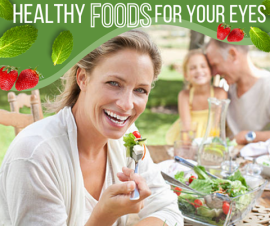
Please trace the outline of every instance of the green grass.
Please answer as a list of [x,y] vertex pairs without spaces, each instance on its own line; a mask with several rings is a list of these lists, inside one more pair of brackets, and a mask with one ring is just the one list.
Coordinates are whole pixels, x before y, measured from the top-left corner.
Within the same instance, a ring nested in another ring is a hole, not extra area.
[[[147,143],[152,145],[157,144],[165,144],[165,135],[168,129],[173,122],[177,119],[178,115],[171,115],[167,114],[155,113],[151,112],[151,107],[162,106],[177,106],[177,96],[179,92],[183,87],[182,76],[178,72],[169,70],[168,67],[164,67],[160,76],[160,78],[156,83],[150,94],[147,106],[147,108],[144,113],[140,116],[136,122],[136,125],[139,129],[143,136],[147,138]],[[14,128],[0,125],[0,165],[5,154],[10,144],[15,137]],[[44,88],[40,89],[40,94],[42,103],[44,103],[46,95],[52,96],[59,93],[57,87],[60,87],[61,83],[59,79],[56,82]],[[0,90],[0,109],[10,110],[8,101],[7,100],[7,94],[8,92]],[[23,108],[21,112],[24,113],[30,113],[30,109]],[[44,114],[44,118],[48,116],[48,114]],[[27,92],[28,94],[31,92]]]
[[177,81],[179,81],[183,82],[183,75],[178,72],[179,71],[174,70],[170,70],[169,66],[165,66],[161,68],[163,69],[162,70],[159,76],[158,75],[159,80]]
[[154,89],[150,93],[147,105],[148,108],[159,106],[177,106],[177,98],[179,91],[184,88],[183,87],[184,85],[182,81],[169,81],[161,79],[156,82]]
[[156,145],[161,145],[166,144],[165,139],[165,135],[169,128],[172,124],[178,117],[178,115],[173,115],[157,113],[153,113],[150,109],[146,109],[142,115],[137,119],[136,123],[135,123],[143,137],[147,138],[147,144]]

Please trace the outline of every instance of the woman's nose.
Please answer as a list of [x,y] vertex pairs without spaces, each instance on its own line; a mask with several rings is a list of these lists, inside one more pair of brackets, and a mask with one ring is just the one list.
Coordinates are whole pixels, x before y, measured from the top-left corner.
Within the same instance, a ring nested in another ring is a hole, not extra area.
[[124,93],[120,94],[120,95],[116,102],[117,106],[123,110],[126,111],[130,110],[134,108],[133,96],[133,92],[131,91],[127,91]]

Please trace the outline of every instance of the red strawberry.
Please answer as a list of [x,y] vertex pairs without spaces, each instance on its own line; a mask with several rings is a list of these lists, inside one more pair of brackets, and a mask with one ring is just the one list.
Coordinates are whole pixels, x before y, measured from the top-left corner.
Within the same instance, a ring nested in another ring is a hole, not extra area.
[[239,41],[243,40],[245,33],[243,30],[243,29],[236,28],[234,29],[233,29],[227,38],[227,41],[230,42],[239,42]]
[[224,23],[221,24],[220,23],[217,29],[217,37],[219,40],[223,40],[227,37],[230,32],[231,28],[231,26]]
[[0,70],[0,88],[7,91],[11,89],[12,88],[14,84],[17,79],[18,75],[18,69],[12,66],[3,66]]
[[38,84],[40,73],[34,69],[26,69],[20,72],[19,77],[15,85],[15,88],[19,91],[32,88],[36,86]]

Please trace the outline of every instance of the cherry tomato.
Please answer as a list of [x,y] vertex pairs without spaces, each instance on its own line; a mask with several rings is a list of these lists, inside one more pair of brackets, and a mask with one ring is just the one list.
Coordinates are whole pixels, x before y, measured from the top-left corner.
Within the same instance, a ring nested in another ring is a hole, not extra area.
[[224,213],[227,215],[229,212],[230,208],[230,204],[228,202],[224,201],[223,204],[222,208]]
[[182,189],[178,187],[176,187],[175,186],[174,191],[177,195],[178,197],[181,193]]
[[194,200],[194,207],[197,208],[202,206],[203,204],[202,203],[199,199],[195,199],[197,200]]
[[136,138],[141,138],[141,134],[137,131],[134,131],[133,134]]
[[193,180],[198,178],[196,178],[196,177],[192,175],[191,177],[190,175],[189,182],[190,183],[192,183]]

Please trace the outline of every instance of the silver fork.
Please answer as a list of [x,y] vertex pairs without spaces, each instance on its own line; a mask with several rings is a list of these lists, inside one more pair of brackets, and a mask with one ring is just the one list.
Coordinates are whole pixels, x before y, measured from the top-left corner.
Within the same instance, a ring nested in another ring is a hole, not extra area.
[[[137,156],[133,150],[132,155],[132,157],[135,161],[135,168],[134,173],[138,173],[138,168],[139,160],[142,158],[143,154],[138,154]],[[135,190],[131,192],[130,199],[131,200],[138,200],[140,198],[140,194],[139,193],[137,183],[135,189]]]

